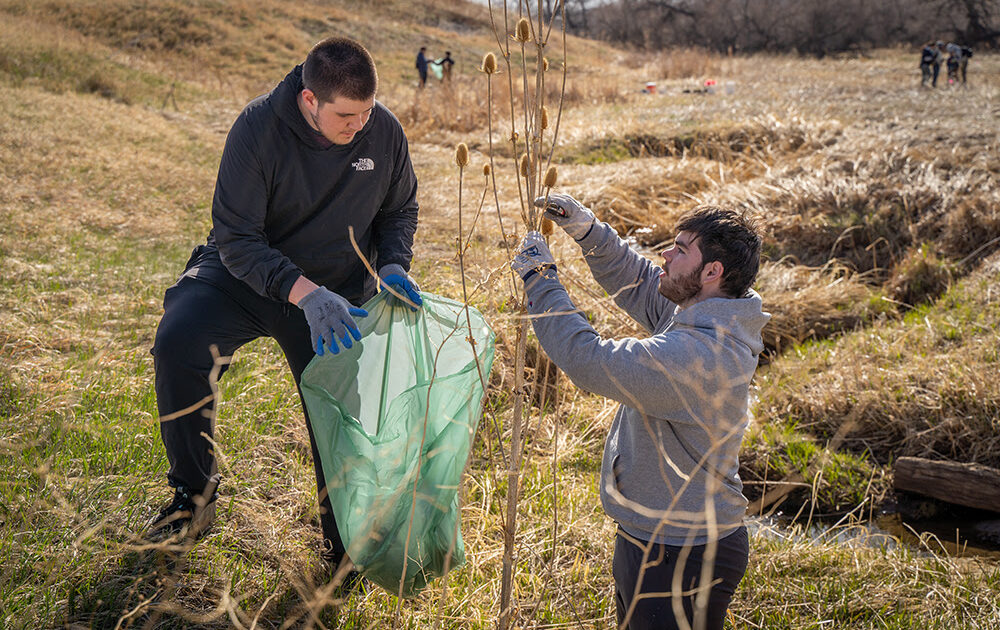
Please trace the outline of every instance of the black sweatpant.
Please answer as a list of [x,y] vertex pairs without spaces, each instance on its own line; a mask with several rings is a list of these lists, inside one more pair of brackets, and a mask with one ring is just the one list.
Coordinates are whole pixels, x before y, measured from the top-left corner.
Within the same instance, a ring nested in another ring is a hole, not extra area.
[[[728,607],[748,565],[749,543],[747,528],[742,527],[715,543],[715,557],[712,575],[712,585],[709,592],[704,625],[695,623],[695,604],[698,596],[695,591],[701,583],[701,572],[708,545],[683,547],[653,544],[644,562],[644,546],[649,543],[631,538],[619,528],[616,539],[613,563],[613,572],[616,589],[616,604],[619,627],[631,630],[672,630],[679,627],[674,608],[677,603],[683,610],[683,616],[694,630],[722,630]],[[680,577],[678,595],[672,595],[675,576]],[[629,610],[634,601],[635,607]]]
[[[210,384],[210,373],[217,366],[210,349],[214,344],[220,357],[230,357],[243,345],[259,337],[273,337],[281,347],[297,384],[303,371],[314,355],[308,325],[301,310],[292,304],[263,297],[221,268],[211,264],[203,268],[189,268],[177,283],[165,291],[164,314],[157,331],[153,348],[156,392],[162,438],[169,461],[168,481],[173,485],[183,485],[199,492],[217,471],[211,444],[202,434],[214,437],[212,418],[215,403]],[[338,562],[345,552],[328,496],[320,458],[307,416],[307,423],[317,482],[325,557]],[[220,364],[217,377],[226,371],[228,364]],[[199,256],[197,249],[189,265]]]

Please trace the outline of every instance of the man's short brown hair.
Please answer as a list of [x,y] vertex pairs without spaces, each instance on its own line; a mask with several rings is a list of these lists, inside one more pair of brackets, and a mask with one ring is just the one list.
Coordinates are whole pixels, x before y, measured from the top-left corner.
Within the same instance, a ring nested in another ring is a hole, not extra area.
[[303,65],[303,87],[312,91],[321,102],[332,102],[338,95],[352,100],[363,101],[375,96],[378,83],[377,73],[374,61],[369,53],[360,43],[346,37],[331,37],[316,44],[308,55]]
[[735,298],[744,297],[753,284],[759,269],[762,240],[755,222],[746,212],[740,213],[714,206],[700,206],[683,215],[676,226],[676,232],[689,231],[697,237],[703,265],[718,260],[724,268],[720,289],[729,296]]

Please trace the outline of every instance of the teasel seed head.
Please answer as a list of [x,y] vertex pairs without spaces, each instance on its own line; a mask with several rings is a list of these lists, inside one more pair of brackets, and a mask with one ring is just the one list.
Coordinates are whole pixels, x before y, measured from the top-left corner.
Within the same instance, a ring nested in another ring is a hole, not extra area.
[[541,224],[541,233],[545,236],[550,236],[554,231],[554,222],[547,218],[543,218]]
[[520,160],[520,168],[519,168],[521,176],[527,178],[530,172],[530,162],[528,154],[524,153]]
[[497,63],[496,56],[491,51],[484,56],[482,66],[482,71],[488,75],[491,75],[497,72]]
[[457,165],[461,168],[465,168],[469,162],[469,149],[465,143],[459,143],[456,147],[455,158]]
[[540,126],[542,130],[547,129],[549,120],[548,114],[548,110],[546,106],[542,106],[541,113],[540,122]]
[[487,163],[484,163],[482,171],[484,176],[490,176],[492,172],[492,168],[489,162],[485,162]]
[[549,67],[549,62],[547,58],[543,58],[542,65],[543,72],[548,71]]
[[552,165],[546,171],[543,183],[545,187],[549,188],[553,188],[556,184],[558,175],[556,166]]
[[523,43],[530,40],[530,24],[527,18],[522,17],[518,22],[516,28],[516,40]]

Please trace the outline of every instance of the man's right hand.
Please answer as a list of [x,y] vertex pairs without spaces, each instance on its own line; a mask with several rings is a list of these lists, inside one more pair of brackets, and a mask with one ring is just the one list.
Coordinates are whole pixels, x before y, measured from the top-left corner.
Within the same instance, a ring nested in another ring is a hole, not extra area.
[[553,193],[546,197],[539,197],[534,202],[536,206],[544,208],[546,216],[563,229],[569,236],[578,241],[584,238],[590,231],[596,219],[592,211],[585,207],[572,197],[565,194]]
[[353,317],[365,317],[369,314],[366,310],[352,306],[345,298],[321,286],[299,300],[298,305],[304,312],[310,331],[310,336],[317,355],[324,355],[324,344],[333,355],[340,351],[338,339],[344,348],[352,348],[351,336],[356,340],[360,340],[361,335]]

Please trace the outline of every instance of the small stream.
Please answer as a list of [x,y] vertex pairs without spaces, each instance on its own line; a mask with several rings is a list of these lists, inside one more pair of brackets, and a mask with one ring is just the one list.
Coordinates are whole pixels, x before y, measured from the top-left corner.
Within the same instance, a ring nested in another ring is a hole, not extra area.
[[835,544],[856,547],[895,549],[903,545],[916,551],[947,555],[951,557],[973,557],[1000,562],[1000,520],[973,520],[960,516],[918,520],[906,520],[898,513],[878,515],[873,521],[817,522],[795,524],[780,516],[753,516],[745,518],[750,533],[768,538],[807,541],[817,544]]
[[[1000,520],[970,520],[959,517],[947,517],[928,520],[906,520],[899,514],[887,514],[877,518],[873,526],[897,539],[908,546],[924,550],[928,548],[936,552],[944,552],[953,557],[978,557],[1000,562]],[[993,519],[997,519],[998,515],[993,514]]]

